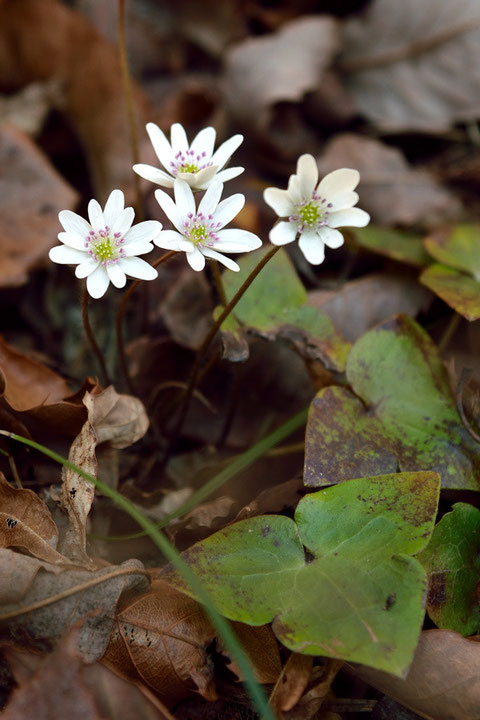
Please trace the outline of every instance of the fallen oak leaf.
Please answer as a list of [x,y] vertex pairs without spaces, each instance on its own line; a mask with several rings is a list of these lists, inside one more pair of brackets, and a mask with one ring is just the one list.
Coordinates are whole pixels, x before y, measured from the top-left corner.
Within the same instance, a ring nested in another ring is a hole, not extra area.
[[162,580],[154,580],[148,593],[123,598],[120,602],[113,632],[102,662],[117,674],[138,684],[143,683],[153,690],[168,706],[196,690],[207,700],[216,700],[213,665],[207,655],[206,648],[214,638],[215,632],[200,605]]
[[69,564],[69,560],[55,550],[58,537],[58,531],[48,508],[38,495],[31,490],[14,488],[10,486],[2,473],[0,475],[0,548],[16,547],[25,549],[35,557],[53,564]]

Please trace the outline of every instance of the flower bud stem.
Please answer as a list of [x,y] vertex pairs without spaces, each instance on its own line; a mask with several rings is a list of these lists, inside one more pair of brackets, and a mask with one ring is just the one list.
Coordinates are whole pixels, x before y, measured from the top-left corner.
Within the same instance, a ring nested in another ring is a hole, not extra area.
[[91,347],[98,360],[101,370],[103,383],[107,386],[111,384],[111,382],[106,365],[104,356],[95,338],[89,321],[88,312],[89,295],[85,284],[82,299],[82,317],[84,329]]

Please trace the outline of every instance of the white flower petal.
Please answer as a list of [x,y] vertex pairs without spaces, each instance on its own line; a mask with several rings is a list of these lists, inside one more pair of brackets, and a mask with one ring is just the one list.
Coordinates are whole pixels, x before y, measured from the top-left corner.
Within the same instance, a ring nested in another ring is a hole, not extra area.
[[149,242],[141,241],[133,242],[125,246],[124,247],[123,257],[130,257],[142,255],[151,252],[154,248],[153,244]]
[[[197,162],[202,160],[202,154],[204,151],[203,161],[208,162],[212,155],[215,143],[216,135],[216,130],[212,127],[208,127],[201,130],[196,136],[192,142],[190,148],[195,153],[194,161]],[[196,157],[200,155],[200,159]]]
[[330,200],[331,212],[352,208],[358,201],[360,196],[355,192],[351,191],[344,193],[335,195],[333,199]]
[[106,224],[104,216],[100,205],[96,199],[91,199],[88,205],[88,211],[89,219],[93,229],[96,231],[104,229]]
[[174,181],[174,177],[159,169],[146,164],[137,164],[133,166],[133,170],[140,176],[149,181],[157,184],[163,187],[172,188]]
[[92,257],[88,257],[88,259],[78,265],[75,270],[75,274],[77,278],[82,279],[86,277],[92,273],[100,264],[99,260],[95,261]]
[[317,164],[314,158],[311,154],[304,154],[298,159],[297,166],[297,175],[300,187],[301,196],[305,199],[310,198],[318,181],[318,169]]
[[174,123],[171,127],[170,132],[171,146],[174,157],[179,150],[185,153],[189,146],[187,136],[185,131],[183,127],[180,123]]
[[238,176],[244,172],[245,168],[241,167],[234,167],[222,170],[216,173],[215,179],[220,181],[224,183]]
[[205,265],[205,258],[203,254],[197,248],[193,248],[195,249],[191,252],[187,253],[186,256],[188,262],[192,269],[196,271],[200,271],[204,269]]
[[269,233],[269,238],[272,243],[276,245],[283,245],[294,241],[297,233],[297,226],[291,222],[281,221],[276,224]]
[[123,191],[116,189],[111,192],[105,205],[104,212],[105,224],[111,228],[116,218],[124,209],[125,201]]
[[342,227],[364,227],[369,223],[370,218],[369,214],[359,208],[349,208],[351,209],[340,210],[329,215],[328,222],[329,227],[333,228]]
[[302,197],[299,179],[297,175],[291,175],[289,179],[287,192],[291,199],[294,204],[302,202]]
[[254,250],[261,247],[262,243],[261,239],[253,233],[240,229],[227,229],[225,230],[220,230],[218,234],[218,239],[215,243],[215,248],[222,251],[229,252],[246,252]]
[[50,249],[49,254],[49,258],[54,262],[61,264],[76,264],[81,263],[90,256],[84,251],[83,252],[65,245],[59,245],[61,246],[56,246]]
[[118,261],[118,265],[125,274],[131,277],[144,280],[152,280],[158,277],[158,271],[148,263],[140,258],[134,257],[130,257],[128,258],[122,258]]
[[66,232],[74,234],[77,234],[82,237],[86,237],[92,228],[90,224],[82,217],[70,210],[62,210],[58,216],[61,224]]
[[155,123],[147,123],[146,129],[153,146],[155,152],[159,160],[166,169],[170,171],[171,167],[170,163],[174,161],[174,153],[171,146],[163,132]]
[[318,194],[328,199],[328,201],[333,201],[334,196],[338,194],[342,194],[353,191],[358,184],[361,176],[357,170],[345,168],[341,168],[326,175],[319,184],[317,190]]
[[112,283],[115,287],[120,288],[124,287],[126,283],[126,276],[122,269],[119,267],[119,263],[115,263],[106,265],[106,270],[109,278]]
[[169,219],[180,233],[182,233],[184,229],[184,220],[185,216],[177,207],[168,194],[161,190],[155,190],[155,197],[160,206]]
[[318,229],[318,233],[321,239],[328,247],[332,249],[336,249],[340,247],[344,244],[344,239],[343,235],[339,231],[326,226]]
[[174,193],[176,206],[181,212],[183,216],[187,216],[190,212],[193,216],[196,211],[194,196],[192,191],[188,183],[180,179],[176,179],[174,183]]
[[293,213],[294,207],[288,191],[273,187],[265,189],[263,196],[265,203],[271,207],[279,217],[288,217]]
[[152,242],[162,229],[162,225],[159,221],[150,220],[148,221],[144,221],[131,228],[125,235],[124,238],[125,242],[124,247],[126,247],[132,243],[145,242]]
[[227,163],[234,152],[236,151],[243,141],[243,135],[237,134],[222,143],[212,156],[211,160],[213,164],[218,166],[218,169],[222,169]]
[[207,216],[214,213],[217,208],[223,189],[223,184],[214,180],[208,188],[198,207],[198,213],[202,213]]
[[219,228],[222,228],[230,222],[240,211],[244,207],[245,201],[245,195],[238,193],[220,202],[213,214],[213,219],[216,224],[220,223]]
[[227,267],[227,268],[236,272],[240,271],[240,267],[236,262],[225,256],[213,250],[209,249],[201,249],[204,256],[215,260]]
[[119,214],[113,223],[111,229],[111,234],[119,233],[123,236],[128,232],[133,222],[135,214],[134,209],[130,207],[127,207]]
[[70,247],[84,252],[86,251],[85,244],[86,240],[85,237],[82,237],[75,233],[67,232],[60,232],[57,237],[63,244]]
[[299,247],[308,262],[314,265],[318,265],[323,262],[325,255],[324,243],[315,231],[302,232],[299,241]]
[[195,246],[191,242],[186,240],[184,236],[177,232],[172,230],[163,230],[153,241],[155,245],[163,249],[170,250],[192,252]]
[[104,266],[99,265],[95,271],[88,275],[86,282],[87,290],[91,297],[98,299],[104,295],[109,285],[110,281]]
[[213,165],[200,170],[196,174],[179,172],[177,177],[184,180],[194,189],[198,190],[207,188],[211,181],[215,176],[219,166]]

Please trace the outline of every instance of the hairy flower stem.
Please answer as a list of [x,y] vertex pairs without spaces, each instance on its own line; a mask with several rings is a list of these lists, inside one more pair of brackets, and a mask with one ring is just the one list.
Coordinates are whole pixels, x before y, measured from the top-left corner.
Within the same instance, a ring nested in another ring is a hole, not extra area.
[[[133,96],[131,79],[129,70],[126,46],[125,27],[125,0],[118,0],[117,29],[117,37],[122,80],[126,103],[133,165],[140,163],[139,150],[138,133],[136,121],[134,100]],[[140,185],[140,177],[134,172],[134,184],[136,196],[136,204],[135,208],[136,216],[140,222],[144,219],[143,202]]]
[[[123,320],[127,304],[130,298],[133,293],[143,281],[141,280],[135,280],[124,294],[121,300],[117,311],[116,322],[117,344],[118,354],[121,369],[129,390],[132,394],[136,394],[134,388],[128,369],[125,352],[123,332]],[[172,258],[177,252],[172,250],[166,253],[152,263],[152,267],[156,267]]]
[[191,370],[187,388],[178,416],[177,421],[171,434],[164,463],[168,460],[175,443],[180,434],[187,415],[191,399],[197,384],[201,365],[212,342],[224,321],[228,316],[237,304],[263,268],[269,261],[279,250],[281,246],[274,246],[266,254],[246,279],[230,301],[227,303],[215,322],[210,329],[197,353],[194,363]]
[[84,329],[92,349],[100,365],[103,381],[106,386],[110,385],[111,381],[108,372],[104,356],[95,338],[89,321],[88,310],[89,295],[85,284],[82,299],[82,317]]
[[220,302],[225,307],[228,301],[226,295],[222,279],[217,261],[212,261],[211,265],[213,277]]

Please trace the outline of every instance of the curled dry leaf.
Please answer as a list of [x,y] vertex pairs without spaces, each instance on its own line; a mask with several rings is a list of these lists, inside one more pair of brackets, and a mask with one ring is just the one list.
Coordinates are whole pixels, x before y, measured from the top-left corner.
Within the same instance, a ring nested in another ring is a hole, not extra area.
[[359,109],[368,119],[385,129],[400,131],[411,130],[444,131],[454,123],[476,121],[480,113],[480,8],[476,0],[458,0],[454,4],[447,0],[405,0],[399,4],[396,0],[374,0],[363,14],[346,22],[343,28],[343,48],[339,63],[346,74],[347,89],[356,102]]
[[95,394],[87,392],[84,397],[83,402],[87,409],[89,421],[93,428],[97,439],[97,444],[107,443],[111,448],[122,449],[128,447],[144,436],[148,428],[149,422],[143,403],[136,397],[117,393],[112,385],[103,391]]
[[337,674],[344,664],[340,660],[325,658],[313,670],[309,684],[305,692],[296,705],[285,708],[285,720],[305,720],[314,717],[318,717],[318,720],[334,720],[340,717],[334,713],[331,713],[327,711],[319,712]]
[[313,657],[292,652],[289,657],[278,679],[270,697],[269,702],[278,715],[283,711],[287,711],[294,707],[302,696],[307,686],[312,672],[313,662]]
[[461,204],[453,194],[444,188],[440,184],[430,172],[410,167],[401,152],[376,140],[349,133],[337,136],[327,144],[318,162],[321,176],[341,167],[352,167],[360,170],[361,180],[358,190],[361,205],[372,217],[373,221],[386,226],[397,225],[409,226],[416,225],[425,226],[432,225],[458,217],[461,210]]
[[421,634],[413,662],[406,677],[401,679],[382,672],[359,666],[353,669],[354,674],[428,720],[478,720],[480,704],[480,687],[478,681],[480,669],[480,643],[474,640],[469,640],[450,630],[428,630]]
[[[10,287],[24,284],[27,280],[28,272],[44,260],[58,230],[58,213],[61,209],[74,207],[77,199],[77,193],[57,172],[46,157],[26,134],[12,125],[3,124],[0,130],[0,211],[0,287]],[[6,5],[0,5],[0,28],[2,27],[2,8]],[[2,33],[0,29],[0,45]]]
[[[0,43],[1,49],[0,86],[13,90],[35,81],[55,78],[60,82],[64,98],[62,110],[85,148],[98,199],[106,198],[112,187],[122,187],[126,193],[128,202],[133,199],[133,184],[130,159],[125,155],[125,148],[129,148],[129,131],[121,80],[120,63],[116,47],[101,37],[87,19],[57,0],[20,0],[0,3]],[[138,88],[134,86],[135,102],[140,123],[147,103]],[[17,233],[15,239],[17,247],[21,233]],[[46,232],[44,236],[52,238],[54,234]],[[46,196],[48,202],[49,193],[42,189]],[[25,206],[30,214],[31,210],[26,202]],[[19,195],[25,201],[23,190]],[[69,207],[65,202],[60,207]]]
[[[80,651],[87,662],[91,662],[103,656],[112,627],[115,609],[121,593],[137,585],[140,590],[145,589],[146,579],[142,564],[135,560],[128,561],[119,566],[110,566],[91,572],[72,567],[65,569],[0,547],[0,622],[2,626],[2,635],[18,646],[25,645],[44,649],[65,633],[77,620],[89,616],[81,629],[79,644]],[[29,610],[30,606],[41,602],[42,606]]]
[[[264,684],[272,684],[277,681],[282,669],[278,645],[270,625],[266,625],[254,627],[243,623],[233,622],[232,626],[236,636],[240,642],[249,660],[257,682]],[[245,678],[234,659],[230,658],[228,667],[242,682]],[[228,654],[220,639],[217,639],[217,645],[223,654]]]
[[[38,720],[103,720],[97,710],[92,693],[84,684],[81,674],[84,660],[78,650],[82,629],[78,624],[63,639],[55,651],[40,661],[37,657],[31,676],[23,680],[14,691],[8,704],[2,715],[3,720],[29,720],[33,717]],[[7,657],[14,655],[11,650],[7,650]],[[20,659],[15,657],[17,664],[20,664]]]
[[215,636],[215,632],[199,604],[170,586],[162,580],[154,580],[148,593],[124,598],[120,603],[110,642],[102,661],[108,667],[121,676],[138,684],[143,684],[155,691],[165,703],[171,704],[196,691],[208,700],[216,699],[213,666],[205,650]]
[[329,65],[339,46],[338,24],[331,17],[305,16],[284,25],[277,33],[245,40],[228,51],[226,55],[226,70],[225,85],[227,102],[234,117],[243,124],[258,131],[265,129],[269,122],[272,105],[281,102],[300,102],[307,92],[315,90],[321,82],[323,72]]
[[0,547],[15,547],[25,549],[35,557],[53,564],[68,564],[68,560],[54,549],[59,538],[57,528],[45,503],[32,490],[12,488],[0,472]]

